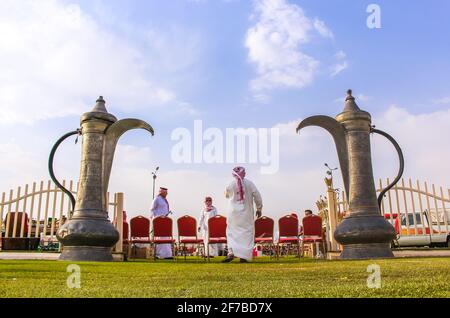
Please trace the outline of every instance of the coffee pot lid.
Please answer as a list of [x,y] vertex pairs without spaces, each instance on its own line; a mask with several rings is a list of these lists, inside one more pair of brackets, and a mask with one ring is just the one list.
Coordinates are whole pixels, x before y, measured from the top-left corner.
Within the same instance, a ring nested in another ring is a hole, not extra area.
[[357,104],[356,105],[355,99],[352,95],[352,91],[350,88],[347,92],[347,96],[345,100],[345,106],[343,112],[347,112],[351,111],[353,112],[360,111],[360,109]]

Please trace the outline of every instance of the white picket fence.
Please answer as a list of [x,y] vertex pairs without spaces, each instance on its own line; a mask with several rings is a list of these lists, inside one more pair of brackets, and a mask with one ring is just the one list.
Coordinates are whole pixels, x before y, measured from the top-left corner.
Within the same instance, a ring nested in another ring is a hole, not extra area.
[[[450,188],[445,191],[443,187],[438,187],[432,183],[430,188],[428,183],[417,180],[413,183],[412,179],[402,179],[391,190],[387,192],[383,198],[381,205],[381,214],[396,228],[397,234],[397,242],[401,246],[409,246],[431,245],[435,243],[445,244],[445,241],[450,234]],[[334,202],[335,206],[335,217],[339,222],[348,212],[348,205],[344,191],[338,193],[328,192],[328,196],[332,195],[331,200],[322,198],[316,202],[320,213],[328,221],[330,209],[327,207]],[[389,179],[384,180],[378,179],[376,192],[379,193],[390,183]]]
[[[14,239],[41,239],[47,242],[57,243],[56,234],[60,226],[64,224],[65,220],[69,219],[72,208],[70,200],[67,195],[63,192],[51,181],[42,181],[19,187],[16,190],[10,189],[8,197],[6,192],[1,193],[0,208],[0,218],[2,238],[0,241],[0,251],[7,240]],[[112,196],[108,193],[107,197],[108,215],[111,220],[116,220],[118,216],[117,229],[122,233],[122,213],[117,214],[118,208],[123,210],[123,193],[116,193]],[[64,180],[61,184],[65,187],[76,197],[78,185],[73,182]],[[121,250],[121,244],[115,248]],[[28,226],[25,224],[28,217]]]

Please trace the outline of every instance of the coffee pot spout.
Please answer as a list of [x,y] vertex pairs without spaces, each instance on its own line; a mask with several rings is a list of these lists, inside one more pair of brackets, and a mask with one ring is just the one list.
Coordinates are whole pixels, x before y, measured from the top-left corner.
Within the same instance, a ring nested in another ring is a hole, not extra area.
[[312,116],[305,119],[298,125],[297,129],[297,133],[302,129],[309,126],[317,126],[322,128],[328,131],[332,136],[334,140],[338,156],[343,179],[346,195],[348,199],[349,193],[349,163],[348,148],[346,138],[346,130],[341,123],[331,117],[322,115]]
[[154,133],[153,129],[147,122],[137,119],[124,119],[116,122],[107,128],[105,135],[103,150],[103,172],[102,176],[103,190],[105,197],[107,192],[114,156],[116,148],[118,141],[123,134],[128,131],[134,129],[143,129],[148,131],[153,137]]

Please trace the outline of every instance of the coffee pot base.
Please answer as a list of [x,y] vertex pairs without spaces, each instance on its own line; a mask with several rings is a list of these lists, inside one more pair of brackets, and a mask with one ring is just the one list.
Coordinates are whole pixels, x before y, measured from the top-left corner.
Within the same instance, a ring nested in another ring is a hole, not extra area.
[[108,247],[88,246],[64,246],[60,256],[58,260],[65,261],[84,261],[105,262],[109,262],[113,261],[112,252],[112,248]]
[[352,244],[343,246],[343,250],[340,255],[340,259],[370,259],[389,258],[393,258],[394,256],[389,243],[370,243],[368,244]]

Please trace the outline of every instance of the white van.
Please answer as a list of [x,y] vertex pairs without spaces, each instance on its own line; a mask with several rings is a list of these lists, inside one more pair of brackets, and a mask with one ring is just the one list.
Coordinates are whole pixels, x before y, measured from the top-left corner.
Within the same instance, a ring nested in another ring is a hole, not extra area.
[[449,222],[450,216],[450,211],[437,211],[440,213],[430,213],[426,210],[422,213],[418,212],[412,213],[401,213],[400,219],[398,213],[388,214],[384,215],[386,220],[388,221],[394,226],[397,236],[393,243],[393,247],[410,247],[414,246],[418,247],[422,246],[439,247],[450,247],[450,226]]

